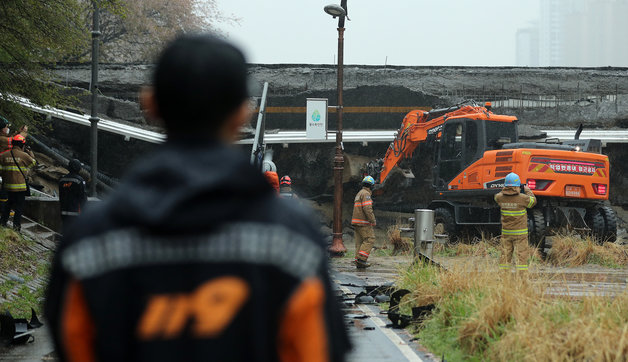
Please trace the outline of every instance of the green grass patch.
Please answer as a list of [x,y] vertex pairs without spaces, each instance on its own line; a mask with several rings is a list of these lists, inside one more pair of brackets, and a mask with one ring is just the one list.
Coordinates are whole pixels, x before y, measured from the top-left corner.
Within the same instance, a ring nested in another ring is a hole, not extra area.
[[31,307],[40,313],[44,296],[44,283],[38,283],[35,290],[30,289],[27,284],[37,278],[44,278],[48,277],[52,252],[48,251],[34,252],[28,246],[35,242],[8,228],[0,228],[0,274],[12,277],[0,283],[0,295],[4,300],[0,305],[0,311],[8,310],[15,317],[29,317]]

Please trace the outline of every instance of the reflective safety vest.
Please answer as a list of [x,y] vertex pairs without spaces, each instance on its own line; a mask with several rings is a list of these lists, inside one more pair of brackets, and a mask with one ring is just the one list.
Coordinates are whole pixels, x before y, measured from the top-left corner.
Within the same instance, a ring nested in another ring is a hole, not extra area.
[[518,187],[505,187],[501,192],[495,195],[494,199],[499,204],[501,211],[502,236],[509,236],[528,235],[527,218],[527,209],[533,207],[536,203],[536,199],[534,195],[531,191],[528,191],[524,194],[520,193]]

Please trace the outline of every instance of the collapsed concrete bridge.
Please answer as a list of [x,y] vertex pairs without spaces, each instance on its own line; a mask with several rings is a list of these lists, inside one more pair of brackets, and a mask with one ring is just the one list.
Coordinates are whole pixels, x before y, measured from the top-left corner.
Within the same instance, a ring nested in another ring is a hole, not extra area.
[[[422,107],[435,108],[450,105],[469,98],[479,101],[493,101],[494,112],[518,116],[521,125],[547,130],[556,127],[575,130],[578,124],[585,123],[585,129],[625,129],[628,125],[628,68],[581,68],[387,67],[349,65],[345,67],[344,126],[346,131],[396,130],[408,110]],[[305,128],[305,98],[328,98],[333,106],[336,95],[335,65],[250,65],[250,74],[255,84],[270,83],[267,116],[267,130],[298,132]],[[100,112],[103,117],[156,131],[155,126],[146,124],[137,103],[137,95],[141,86],[149,83],[152,65],[111,64],[101,66],[100,89],[103,95]],[[331,185],[333,146],[326,144],[291,145],[285,149],[283,141],[273,146],[280,174],[291,174],[297,189],[309,196],[328,192]],[[100,168],[116,176],[139,156],[152,150],[154,146],[145,142],[103,133],[99,144]],[[48,138],[57,140],[81,159],[87,160],[89,152],[88,130],[52,119],[53,129]],[[619,191],[628,186],[628,178],[621,160],[627,156],[626,146],[610,142],[605,149],[613,166],[611,196],[615,203],[628,205],[628,195]],[[89,98],[82,94],[89,85],[89,65],[79,64],[54,68],[59,84],[74,88],[82,103],[78,109],[89,110]],[[366,148],[363,143],[345,144],[345,151],[350,159],[348,165],[383,156],[388,142],[371,143]],[[335,130],[335,116],[330,114],[329,130]]]

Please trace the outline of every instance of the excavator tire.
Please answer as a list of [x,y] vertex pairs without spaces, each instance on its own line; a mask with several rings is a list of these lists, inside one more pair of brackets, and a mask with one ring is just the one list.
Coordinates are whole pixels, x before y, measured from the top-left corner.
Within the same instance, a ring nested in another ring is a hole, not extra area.
[[528,240],[530,245],[535,247],[543,253],[545,246],[545,239],[547,231],[547,228],[544,215],[541,209],[528,209],[528,231],[529,229]]
[[599,208],[599,212],[601,213],[604,220],[604,241],[611,242],[615,242],[617,237],[617,218],[615,213],[611,207],[606,205],[604,205]]
[[603,244],[605,237],[605,222],[604,217],[599,206],[594,206],[596,207],[587,208],[585,214],[585,221],[590,230],[592,235],[596,240],[597,244]]
[[434,223],[435,221],[434,234],[448,235],[448,243],[451,244],[456,243],[458,240],[459,234],[458,236],[459,231],[458,227],[455,222],[454,216],[450,210],[446,208],[436,208],[434,211]]

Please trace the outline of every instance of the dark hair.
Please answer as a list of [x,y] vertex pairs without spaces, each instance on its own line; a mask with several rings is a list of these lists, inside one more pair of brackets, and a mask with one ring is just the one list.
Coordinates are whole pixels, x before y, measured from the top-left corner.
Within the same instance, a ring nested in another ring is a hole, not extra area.
[[81,171],[82,166],[81,162],[77,159],[73,159],[69,161],[68,165],[68,169],[70,172],[77,173]]
[[160,55],[153,77],[153,82],[159,114],[164,121],[169,134],[195,133],[202,132],[211,134],[220,128],[228,115],[237,109],[248,96],[247,85],[247,66],[242,52],[232,45],[214,36],[206,34],[182,35],[167,46]]
[[0,129],[2,129],[10,126],[10,122],[5,118],[1,116],[0,117]]

